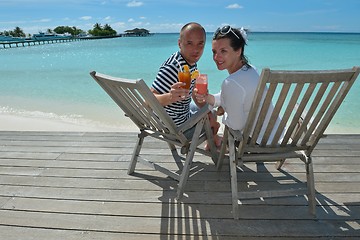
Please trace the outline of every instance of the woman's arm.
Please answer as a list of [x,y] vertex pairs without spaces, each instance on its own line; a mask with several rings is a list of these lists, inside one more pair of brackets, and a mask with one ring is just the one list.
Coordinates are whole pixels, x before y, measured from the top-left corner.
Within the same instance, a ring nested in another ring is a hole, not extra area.
[[230,81],[223,85],[222,90],[221,101],[222,105],[225,110],[226,114],[224,121],[224,123],[234,130],[242,130],[245,126],[248,114],[245,111],[244,106],[244,102],[246,98],[246,92],[244,88],[240,85],[233,81]]

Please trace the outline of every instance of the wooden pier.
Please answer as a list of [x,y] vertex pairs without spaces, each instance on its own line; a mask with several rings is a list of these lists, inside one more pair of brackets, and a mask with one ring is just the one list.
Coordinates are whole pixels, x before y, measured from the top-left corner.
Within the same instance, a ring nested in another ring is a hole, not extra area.
[[[360,135],[328,135],[322,139],[313,154],[317,203],[315,219],[308,214],[307,202],[305,196],[247,200],[240,207],[240,220],[233,220],[231,212],[231,200],[228,164],[219,172],[208,157],[196,154],[188,183],[185,189],[185,196],[180,202],[175,199],[177,182],[162,175],[146,167],[139,165],[134,175],[127,175],[127,169],[136,139],[136,133],[46,132],[18,132],[2,131],[0,135],[0,233],[1,239],[12,240],[42,239],[46,240],[125,239],[151,240],[156,239],[170,240],[191,239],[222,240],[269,239],[273,240],[360,239]],[[264,189],[270,186],[285,184],[301,184],[305,176],[303,167],[300,163],[289,161],[284,165],[286,172],[276,171],[274,165],[248,165],[238,176],[248,181],[248,185],[239,186],[244,189],[254,186]],[[150,159],[155,159],[175,168],[167,145],[153,139],[145,139],[142,152]]]
[[0,42],[0,49],[11,48],[22,47],[40,45],[49,44],[60,43],[77,41],[90,40],[113,38],[122,37],[122,35],[117,35],[115,36],[107,36],[87,37],[81,37],[61,38],[45,39],[43,40],[39,39],[35,40],[35,39],[30,40],[16,41],[8,41]]
[[40,45],[57,43],[61,43],[75,41],[79,41],[82,39],[78,38],[68,38],[66,39],[62,39],[36,40],[32,40],[16,41],[0,42],[0,44],[2,47],[3,48],[9,48],[20,47],[31,46]]

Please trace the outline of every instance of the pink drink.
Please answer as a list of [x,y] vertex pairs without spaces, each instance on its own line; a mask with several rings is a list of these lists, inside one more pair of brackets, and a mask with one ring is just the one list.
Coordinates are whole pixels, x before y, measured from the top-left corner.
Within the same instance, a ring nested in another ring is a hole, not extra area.
[[206,94],[208,90],[207,91],[208,87],[208,81],[207,74],[200,74],[196,80],[196,84],[195,87],[197,88],[198,92],[198,94]]

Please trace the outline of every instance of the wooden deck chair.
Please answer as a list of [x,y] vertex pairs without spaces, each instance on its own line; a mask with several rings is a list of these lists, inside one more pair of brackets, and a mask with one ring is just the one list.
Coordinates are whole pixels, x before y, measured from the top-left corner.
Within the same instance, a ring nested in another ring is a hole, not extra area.
[[[184,190],[189,174],[189,172],[193,158],[196,151],[211,157],[215,164],[218,157],[213,139],[213,135],[208,118],[208,107],[206,106],[201,109],[182,125],[177,127],[173,121],[166,112],[164,108],[158,101],[142,79],[136,80],[131,80],[109,76],[93,71],[90,74],[124,112],[126,116],[132,120],[140,130],[128,170],[128,174],[132,174],[135,170],[137,162],[144,164],[178,181],[177,198],[180,198],[183,194]],[[175,146],[181,147],[181,154],[186,154],[186,158],[183,166],[179,166],[179,171],[170,170],[154,162],[141,157],[140,153],[144,139],[147,135],[166,142],[169,146],[175,159],[179,157]],[[210,147],[210,152],[208,152],[198,146],[206,140],[208,140]],[[195,132],[191,136],[187,136],[189,130]]]
[[[266,68],[261,72],[260,80],[245,127],[242,132],[233,130],[226,126],[224,132],[224,139],[228,139],[233,213],[235,219],[239,219],[238,200],[243,199],[263,197],[286,196],[290,195],[307,194],[310,213],[316,217],[316,209],[313,167],[311,155],[319,140],[359,74],[360,68],[355,66],[355,68],[344,70],[308,71],[274,71]],[[242,192],[238,190],[237,168],[248,162],[278,162],[277,167],[279,171],[285,160],[290,158],[299,158],[305,165],[307,187],[302,189],[292,189]],[[224,158],[227,141],[223,141],[219,156],[218,166],[220,170]]]

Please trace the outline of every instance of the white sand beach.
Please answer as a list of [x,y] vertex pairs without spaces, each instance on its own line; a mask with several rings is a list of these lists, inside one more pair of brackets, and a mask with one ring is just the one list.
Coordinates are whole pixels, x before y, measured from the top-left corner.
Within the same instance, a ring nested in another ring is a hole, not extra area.
[[[0,131],[62,131],[67,132],[71,131],[78,132],[137,132],[138,130],[137,126],[129,119],[125,118],[122,124],[115,126],[89,124],[85,123],[75,123],[64,121],[60,119],[56,119],[37,117],[27,116],[11,115],[13,114],[0,113]],[[360,129],[346,126],[341,126],[338,124],[334,124],[329,126],[325,133],[332,134],[360,134]],[[219,131],[222,132],[223,128],[222,126]],[[218,120],[221,121],[220,117]]]
[[138,131],[136,125],[132,123],[128,118],[123,125],[115,126],[96,125],[92,124],[80,123],[72,123],[60,120],[61,119],[54,119],[35,117],[31,117],[15,115],[0,113],[0,131],[70,131],[81,132],[85,131],[90,132],[112,132],[116,131],[125,132],[133,132]]

